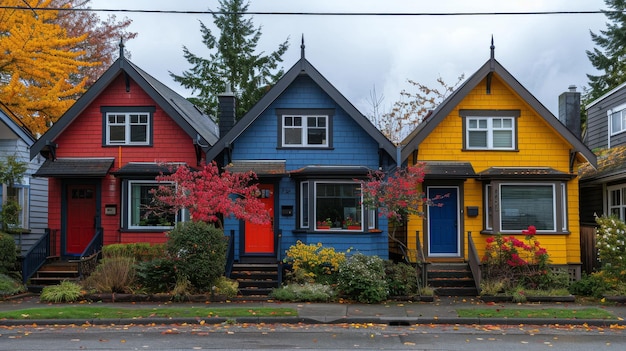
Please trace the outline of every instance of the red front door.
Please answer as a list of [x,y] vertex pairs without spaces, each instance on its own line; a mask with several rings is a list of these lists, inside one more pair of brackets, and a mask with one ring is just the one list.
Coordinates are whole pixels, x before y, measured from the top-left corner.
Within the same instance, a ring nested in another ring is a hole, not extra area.
[[255,224],[246,222],[245,227],[245,237],[244,242],[245,250],[245,254],[273,254],[274,252],[274,199],[274,186],[271,184],[260,184],[258,187],[261,192],[260,199],[264,204],[270,215],[270,223],[266,224]]
[[95,185],[69,185],[67,188],[67,217],[65,254],[72,255],[80,255],[87,246],[95,234],[96,216],[96,189]]

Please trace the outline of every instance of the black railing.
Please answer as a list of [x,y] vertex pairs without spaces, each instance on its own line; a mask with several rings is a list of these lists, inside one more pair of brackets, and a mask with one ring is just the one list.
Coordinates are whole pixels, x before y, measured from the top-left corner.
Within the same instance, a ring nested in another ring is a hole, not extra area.
[[[35,273],[39,268],[45,264],[46,260],[49,255],[51,242],[50,237],[51,230],[47,227],[44,234],[26,253],[22,259],[21,266],[22,274],[22,278],[24,285]],[[52,245],[56,245],[56,243],[52,243]]]
[[79,277],[82,278],[91,274],[97,265],[98,257],[100,255],[103,245],[103,227],[97,228],[94,236],[90,242],[81,254],[78,264]]
[[232,272],[234,261],[234,230],[230,230],[230,236],[225,235],[224,237],[227,242],[226,263],[225,272],[225,276],[229,278]]
[[480,293],[480,287],[482,275],[480,259],[476,248],[470,231],[468,231],[468,242],[469,260],[469,264],[475,283],[476,288]]
[[283,276],[283,262],[281,258],[282,244],[282,230],[279,230],[275,244],[275,249],[276,257],[278,265],[278,284],[282,286]]

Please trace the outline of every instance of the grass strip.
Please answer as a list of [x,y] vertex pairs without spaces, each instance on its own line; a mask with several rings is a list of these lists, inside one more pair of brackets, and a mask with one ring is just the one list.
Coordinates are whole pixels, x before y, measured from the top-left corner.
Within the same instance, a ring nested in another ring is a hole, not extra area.
[[459,317],[490,318],[540,318],[581,319],[617,319],[616,316],[605,310],[596,308],[569,309],[561,308],[542,308],[538,309],[520,308],[478,308],[474,309],[457,309],[457,313]]
[[238,307],[234,308],[182,307],[140,308],[85,306],[71,305],[73,306],[32,308],[10,311],[4,311],[0,312],[0,319],[138,319],[152,317],[174,318],[176,317],[187,318],[191,318],[195,317],[200,318],[223,317],[229,318],[240,317],[272,317],[297,316],[297,310],[290,308],[274,308],[268,307],[252,308]]

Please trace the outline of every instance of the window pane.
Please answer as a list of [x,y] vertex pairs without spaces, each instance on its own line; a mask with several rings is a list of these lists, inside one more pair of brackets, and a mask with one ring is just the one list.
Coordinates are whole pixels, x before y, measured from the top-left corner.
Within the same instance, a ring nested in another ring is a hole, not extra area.
[[615,133],[621,131],[622,127],[621,126],[621,112],[617,112],[617,113],[612,114],[611,118],[612,120],[612,132]]
[[316,223],[323,225],[325,221],[329,219],[332,222],[331,227],[339,229],[352,225],[357,225],[362,226],[362,210],[360,206],[361,200],[360,190],[360,185],[356,183],[316,183]]
[[124,142],[125,140],[125,127],[123,126],[111,126],[109,129],[109,140],[112,142]]
[[556,202],[554,198],[553,185],[502,185],[500,193],[501,209],[501,221],[503,230],[525,230],[528,226],[533,225],[539,230],[555,230],[554,224],[555,220],[554,215]]
[[497,130],[493,132],[493,144],[494,148],[511,148],[513,147],[512,142],[512,131],[501,130]]
[[470,131],[468,134],[468,146],[472,148],[479,148],[477,147],[483,148],[487,147],[487,132],[485,131]]
[[301,227],[309,227],[309,183],[304,181],[301,185]]
[[131,138],[130,142],[147,142],[147,126],[145,125],[132,125],[131,128]]
[[307,132],[308,144],[311,145],[325,145],[326,143],[326,130],[324,129],[312,128],[308,128]]
[[285,138],[284,143],[286,145],[301,145],[302,143],[302,136],[301,129],[297,128],[286,128],[284,131]]
[[147,227],[160,226],[170,226],[174,225],[176,215],[168,213],[156,215],[150,211],[151,206],[154,206],[153,201],[152,189],[158,188],[158,184],[146,183],[131,183],[131,187],[130,192],[131,196],[130,203],[130,225],[133,226]]

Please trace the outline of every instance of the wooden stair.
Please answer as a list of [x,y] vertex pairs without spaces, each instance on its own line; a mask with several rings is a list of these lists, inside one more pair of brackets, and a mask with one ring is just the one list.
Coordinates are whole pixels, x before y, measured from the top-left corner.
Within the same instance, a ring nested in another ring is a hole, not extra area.
[[436,296],[477,296],[478,293],[472,273],[468,263],[432,263],[428,265],[428,276],[427,281],[429,286],[435,289]]
[[230,277],[230,278],[238,281],[240,294],[243,296],[268,296],[274,288],[279,287],[279,277],[278,273],[279,267],[278,263],[234,263]]
[[56,285],[66,280],[78,282],[80,277],[77,262],[54,260],[56,261],[51,261],[43,265],[29,280],[27,286],[29,291],[34,292],[40,292],[45,286]]

